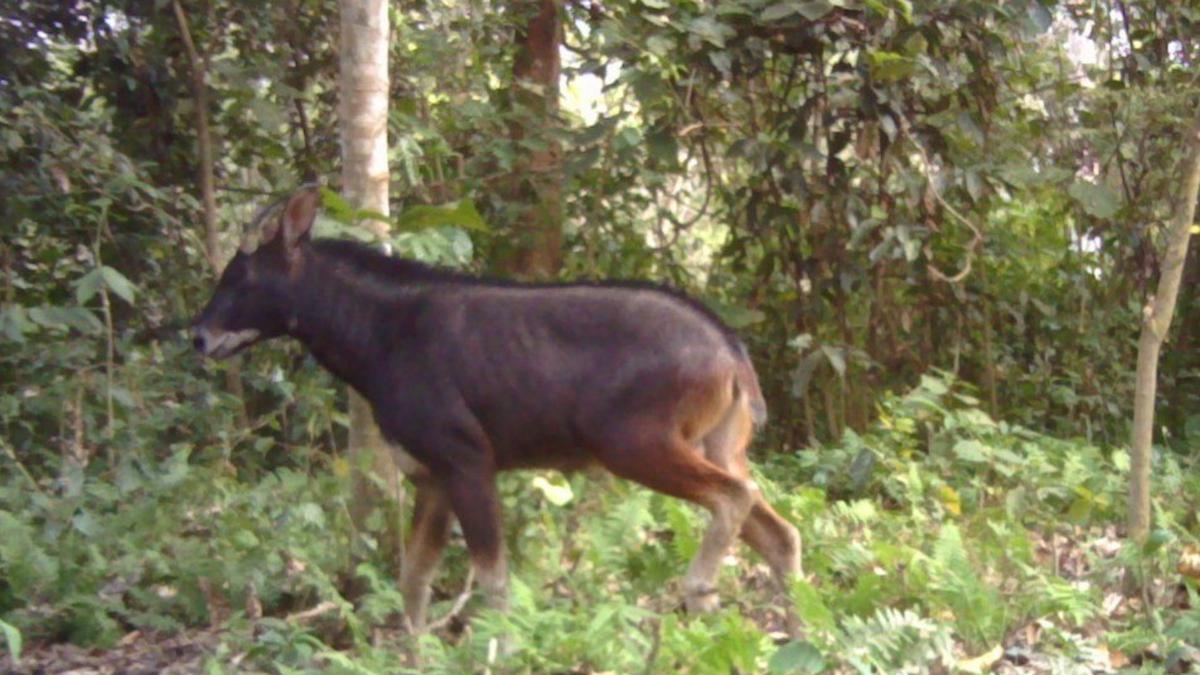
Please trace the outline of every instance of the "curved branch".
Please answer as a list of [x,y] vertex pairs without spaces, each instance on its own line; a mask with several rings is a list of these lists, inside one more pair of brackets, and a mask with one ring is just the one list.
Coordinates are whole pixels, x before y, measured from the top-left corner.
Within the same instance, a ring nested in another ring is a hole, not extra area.
[[474,566],[468,568],[467,576],[462,591],[450,609],[443,617],[436,621],[429,624],[426,630],[430,633],[432,633],[443,628],[451,622],[454,618],[460,614],[472,595],[472,591],[474,580]]
[[[923,146],[912,132],[906,120],[902,120],[902,128],[905,135],[917,150],[921,157],[923,165],[923,171],[936,201],[957,220],[968,228],[973,234],[971,241],[968,245],[962,269],[953,275],[947,275],[931,262],[927,264],[927,270],[931,277],[939,281],[954,284],[962,282],[972,271],[973,261],[983,242],[983,233],[975,224],[945,200],[937,186],[932,173],[932,164]],[[927,257],[933,259],[926,250]]]

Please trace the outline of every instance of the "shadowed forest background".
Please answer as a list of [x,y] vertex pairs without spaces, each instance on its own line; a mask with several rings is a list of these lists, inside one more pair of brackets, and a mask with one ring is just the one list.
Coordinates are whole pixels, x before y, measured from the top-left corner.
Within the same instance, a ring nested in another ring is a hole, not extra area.
[[[0,633],[0,669],[115,668],[368,672],[902,672],[1160,672],[1200,668],[1200,270],[1186,185],[1200,139],[1200,7],[1165,1],[649,0],[391,1],[388,115],[389,216],[356,209],[341,187],[339,3],[332,0],[15,1],[0,11]],[[607,477],[523,472],[502,480],[515,607],[507,616],[476,608],[468,624],[452,616],[468,562],[459,537],[435,586],[435,632],[413,639],[398,628],[396,512],[406,513],[403,487],[357,484],[345,390],[293,345],[275,342],[227,364],[204,362],[192,353],[186,331],[257,208],[314,180],[327,188],[318,235],[361,238],[416,259],[478,273],[525,279],[638,278],[666,282],[706,302],[744,337],[758,369],[772,419],[751,450],[762,489],[804,536],[806,577],[791,589],[806,639],[784,641],[761,562],[744,549],[722,574],[723,611],[698,618],[679,612],[676,579],[697,546],[704,519],[688,506]],[[1157,371],[1147,528],[1127,516],[1138,343],[1154,306],[1173,230],[1187,255]],[[496,653],[498,635],[513,640],[512,654]],[[399,506],[365,497],[400,492]]]

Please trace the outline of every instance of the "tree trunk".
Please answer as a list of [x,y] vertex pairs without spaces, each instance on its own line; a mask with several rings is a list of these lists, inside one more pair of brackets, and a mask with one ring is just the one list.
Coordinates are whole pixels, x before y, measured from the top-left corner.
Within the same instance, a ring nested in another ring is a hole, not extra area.
[[[387,159],[389,6],[386,0],[340,0],[340,116],[342,143],[342,186],[345,198],[355,207],[387,215],[389,179]],[[349,397],[350,427],[350,453],[354,482],[352,513],[356,523],[361,525],[374,508],[382,508],[385,516],[380,546],[399,571],[402,555],[399,515],[402,487],[401,478],[387,446],[374,422],[372,411],[366,401],[351,390]],[[365,224],[382,236],[388,233],[388,223],[374,220]],[[374,472],[386,488],[380,490],[364,469]]]
[[1128,523],[1128,537],[1141,541],[1148,535],[1150,524],[1150,469],[1159,353],[1168,333],[1175,307],[1195,214],[1196,203],[1200,186],[1200,117],[1187,138],[1190,149],[1182,167],[1182,180],[1173,215],[1166,237],[1166,248],[1160,264],[1160,274],[1157,291],[1148,301],[1143,310],[1142,330],[1139,342],[1134,402]]
[[561,150],[556,136],[560,73],[561,69],[560,47],[562,38],[558,0],[518,0],[517,6],[535,11],[526,28],[518,37],[519,50],[513,68],[513,102],[517,119],[510,124],[510,136],[514,144],[526,153],[516,164],[506,189],[508,201],[516,206],[517,214],[513,222],[512,235],[497,252],[498,267],[504,273],[537,278],[551,278],[559,272],[562,260],[562,215]]
[[[173,9],[190,65],[190,83],[195,113],[195,122],[199,162],[197,173],[202,199],[204,230],[205,256],[214,275],[220,275],[218,218],[215,197],[215,179],[212,136],[208,116],[207,74],[209,58],[207,49],[202,55],[194,43],[185,13],[178,0],[172,0]],[[226,387],[240,402],[238,409],[238,424],[241,429],[248,429],[250,425],[246,407],[245,393],[240,372],[240,357],[233,357],[225,371]]]

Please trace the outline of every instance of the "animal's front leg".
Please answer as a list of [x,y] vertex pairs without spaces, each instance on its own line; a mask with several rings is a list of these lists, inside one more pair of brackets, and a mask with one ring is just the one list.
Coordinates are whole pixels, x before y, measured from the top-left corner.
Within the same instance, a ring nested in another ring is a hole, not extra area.
[[452,509],[458,519],[471,556],[475,576],[489,606],[501,610],[508,610],[508,573],[501,529],[500,508],[494,472],[490,467],[474,466],[458,471],[445,483]]

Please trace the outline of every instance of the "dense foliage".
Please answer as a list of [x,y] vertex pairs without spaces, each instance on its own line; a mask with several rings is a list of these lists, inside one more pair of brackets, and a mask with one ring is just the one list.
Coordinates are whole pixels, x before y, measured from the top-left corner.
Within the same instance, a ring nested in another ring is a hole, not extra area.
[[[1143,547],[1120,540],[1137,319],[1157,273],[1159,233],[1175,191],[1181,136],[1199,107],[1200,11],[1186,3],[768,0],[573,2],[563,6],[563,79],[558,112],[531,107],[512,76],[531,2],[393,3],[391,143],[394,247],[401,254],[478,271],[493,269],[517,236],[525,155],[559,148],[564,277],[638,276],[673,283],[705,299],[747,338],[769,398],[773,421],[755,448],[763,486],[805,536],[807,579],[792,588],[807,640],[773,645],[781,608],[768,606],[757,560],[731,565],[722,581],[729,607],[711,618],[680,615],[672,586],[696,545],[700,518],[688,507],[614,481],[551,474],[508,476],[504,487],[516,591],[511,615],[476,614],[466,632],[455,622],[414,646],[393,625],[400,602],[387,562],[374,555],[378,522],[356,531],[348,514],[345,393],[293,346],[271,345],[242,360],[234,376],[191,355],[184,330],[255,206],[307,179],[337,187],[337,4],[330,0],[180,1],[205,71],[221,230],[210,252],[198,192],[194,81],[173,2],[20,0],[0,15],[0,620],[10,655],[52,642],[113,646],[129,636],[213,630],[202,658],[215,670],[248,661],[277,669],[478,671],[491,662],[514,671],[763,671],[983,669],[1000,660],[1049,668],[1198,663],[1200,620],[1196,575],[1200,360],[1200,260],[1190,253],[1176,323],[1161,366],[1154,533]],[[362,238],[350,208],[331,193],[321,231]],[[435,616],[450,609],[466,568],[460,546],[439,584]],[[497,652],[498,635],[514,640],[510,656]]]

